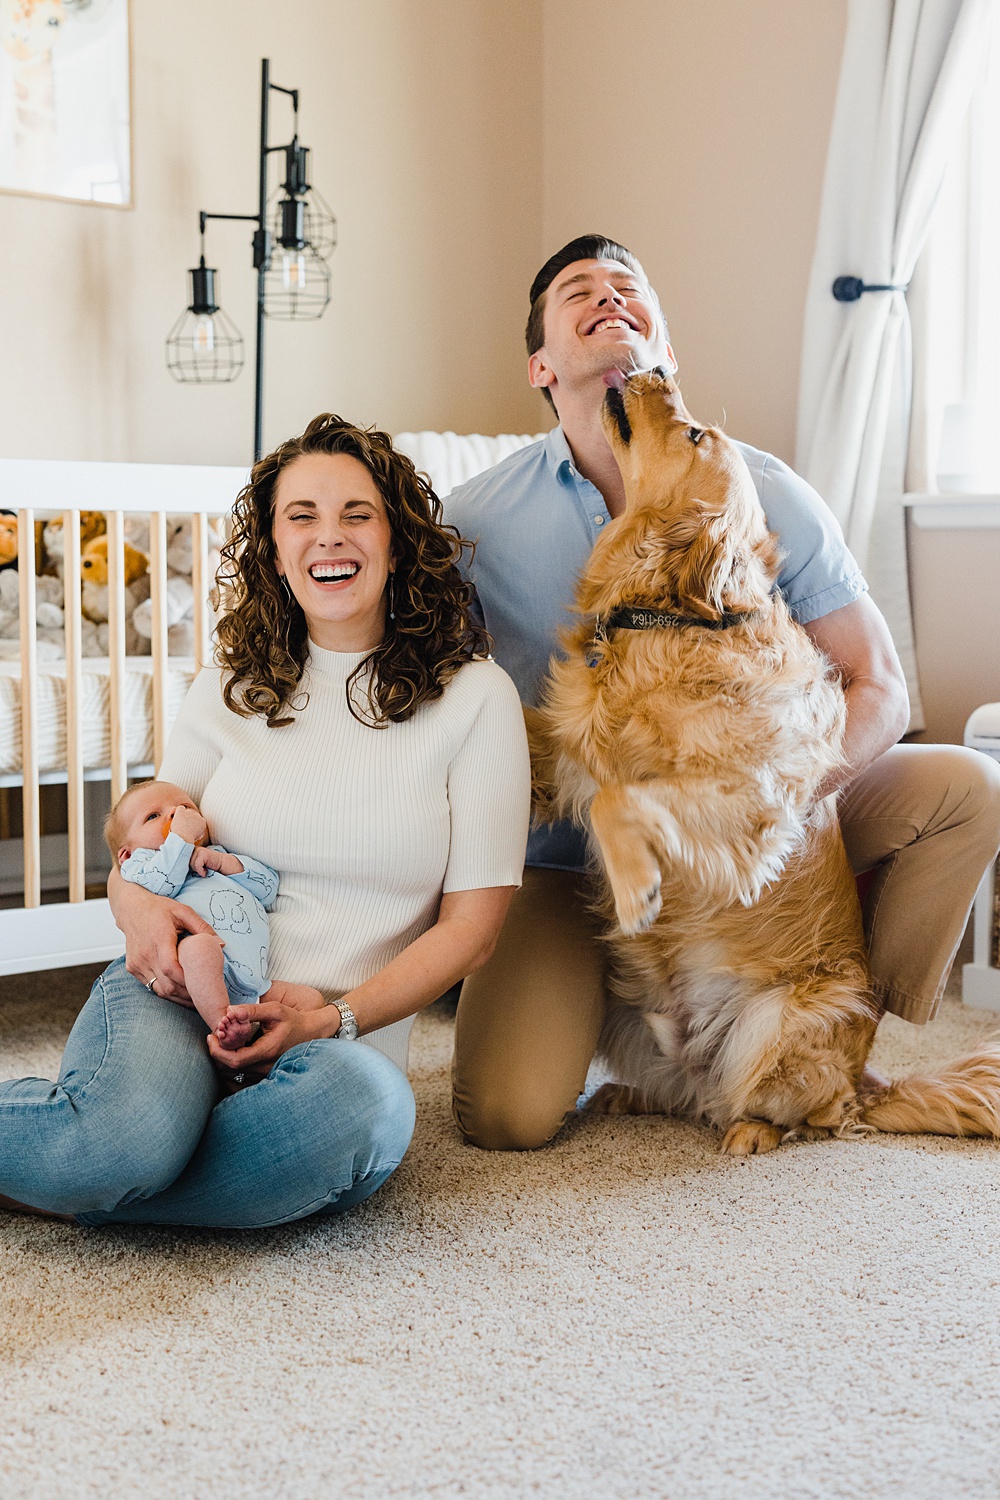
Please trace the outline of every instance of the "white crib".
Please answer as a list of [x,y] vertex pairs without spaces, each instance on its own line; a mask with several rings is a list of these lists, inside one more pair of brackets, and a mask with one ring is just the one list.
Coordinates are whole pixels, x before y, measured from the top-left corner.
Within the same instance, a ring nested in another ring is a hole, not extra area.
[[[0,740],[9,742],[0,785],[22,785],[23,905],[0,911],[0,974],[102,961],[123,951],[106,899],[86,899],[87,853],[96,831],[85,827],[85,788],[88,782],[109,781],[112,802],[125,790],[129,777],[154,774],[161,760],[171,719],[189,682],[210,653],[208,522],[227,514],[247,475],[243,468],[0,460],[0,507],[17,511],[20,613],[20,657],[16,663],[4,663]],[[62,514],[64,526],[65,663],[39,662],[36,639],[34,570],[35,520]],[[103,511],[108,527],[108,658],[83,660],[80,565],[80,510]],[[191,515],[195,660],[168,658],[166,515]],[[151,655],[147,658],[125,658],[125,515],[148,517],[150,539]],[[45,881],[68,887],[69,901],[42,904],[43,852],[40,836],[39,787],[48,781],[67,785],[68,829],[63,872],[51,870],[51,850],[44,851]],[[13,738],[20,738],[19,764],[12,767],[9,746]],[[106,867],[91,848],[92,874]],[[95,729],[105,754],[94,755]],[[134,692],[138,676],[145,691]],[[95,695],[95,675],[103,679]]]
[[[20,648],[18,661],[0,664],[0,786],[22,786],[23,832],[14,873],[10,839],[0,842],[0,895],[20,894],[22,903],[0,910],[0,975],[110,960],[124,948],[105,897],[87,899],[88,863],[92,886],[107,868],[95,817],[87,818],[88,784],[109,781],[111,803],[124,791],[130,778],[157,773],[172,720],[192,678],[211,656],[209,522],[226,517],[248,474],[244,468],[19,460],[0,460],[0,507],[17,513],[19,550]],[[531,435],[488,437],[416,432],[395,439],[442,494],[536,438]],[[33,565],[35,520],[64,517],[65,663],[39,662],[35,622],[35,577]],[[84,660],[81,645],[80,510],[104,512],[108,530],[108,657]],[[168,646],[166,515],[191,516],[195,610],[193,659],[170,657]],[[149,520],[152,649],[149,658],[125,656],[125,518],[138,515]],[[66,783],[68,812],[67,838],[41,840],[39,787],[50,782]],[[405,1067],[408,1021],[377,1035],[377,1045]],[[43,888],[66,887],[69,900],[42,903]]]

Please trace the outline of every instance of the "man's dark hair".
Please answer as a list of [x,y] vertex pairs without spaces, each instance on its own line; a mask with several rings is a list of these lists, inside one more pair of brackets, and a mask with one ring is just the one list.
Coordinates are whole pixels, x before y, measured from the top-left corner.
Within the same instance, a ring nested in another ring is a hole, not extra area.
[[[529,295],[531,305],[525,332],[528,356],[540,349],[544,342],[544,316],[547,290],[563,269],[580,260],[611,260],[621,262],[635,272],[644,276],[642,266],[634,254],[621,244],[601,235],[589,234],[576,237],[549,258],[534,278]],[[548,389],[543,387],[541,392],[554,411],[554,403]]]

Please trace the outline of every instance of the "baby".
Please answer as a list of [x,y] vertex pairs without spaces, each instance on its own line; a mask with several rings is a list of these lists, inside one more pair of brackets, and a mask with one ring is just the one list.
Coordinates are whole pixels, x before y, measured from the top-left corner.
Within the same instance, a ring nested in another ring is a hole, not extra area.
[[279,878],[269,866],[209,844],[207,822],[191,798],[178,786],[154,780],[136,784],[120,798],[105,824],[105,838],[123,877],[156,894],[182,900],[212,925],[218,936],[188,934],[178,945],[178,959],[191,1000],[224,1049],[232,1051],[249,1043],[256,1026],[228,1014],[230,1006],[254,1004],[271,986],[266,974],[268,941],[267,908],[274,906]]

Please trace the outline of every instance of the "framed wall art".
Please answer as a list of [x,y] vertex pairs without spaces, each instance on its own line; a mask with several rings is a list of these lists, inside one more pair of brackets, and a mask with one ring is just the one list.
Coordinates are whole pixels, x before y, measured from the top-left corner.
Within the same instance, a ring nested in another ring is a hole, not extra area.
[[131,204],[129,0],[0,0],[0,190],[79,201],[126,206]]

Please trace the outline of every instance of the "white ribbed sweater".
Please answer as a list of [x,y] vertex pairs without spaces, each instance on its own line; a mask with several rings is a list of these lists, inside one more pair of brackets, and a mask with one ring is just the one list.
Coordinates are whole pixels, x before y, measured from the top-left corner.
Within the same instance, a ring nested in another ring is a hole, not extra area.
[[530,771],[519,696],[505,672],[492,661],[468,662],[450,682],[440,700],[422,706],[410,720],[377,730],[359,723],[348,711],[344,683],[364,654],[329,652],[313,645],[302,685],[309,702],[287,727],[269,729],[262,717],[243,719],[224,707],[219,670],[206,668],[196,678],[173,727],[159,776],[184,788],[201,805],[214,841],[261,859],[279,872],[279,892],[271,921],[269,975],[344,993],[370,978],[434,923],[441,892],[520,884],[529,815]]

